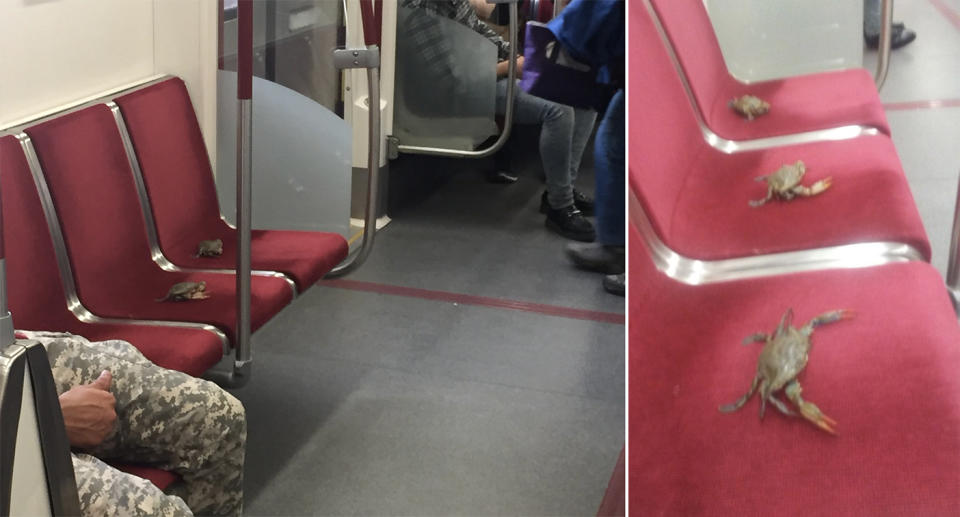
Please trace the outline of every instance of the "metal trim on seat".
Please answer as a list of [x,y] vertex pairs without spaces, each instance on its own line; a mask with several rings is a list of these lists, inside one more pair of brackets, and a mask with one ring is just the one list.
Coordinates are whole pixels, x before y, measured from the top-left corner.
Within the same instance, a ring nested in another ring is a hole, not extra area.
[[844,140],[881,134],[878,128],[856,124],[770,137],[746,140],[730,140],[715,133],[706,123],[703,113],[677,55],[675,48],[665,30],[659,17],[649,0],[643,0],[644,5],[652,20],[659,36],[666,49],[675,70],[680,79],[687,97],[693,108],[697,123],[705,140],[709,145],[722,152],[728,154],[815,142]]
[[629,194],[629,212],[630,220],[640,233],[649,250],[657,269],[673,279],[689,285],[699,285],[734,280],[765,277],[816,270],[871,267],[896,262],[925,261],[923,255],[915,248],[907,244],[892,242],[869,242],[719,260],[699,260],[681,255],[667,246],[656,232],[635,193],[631,190]]
[[30,138],[25,132],[15,135],[20,143],[25,155],[40,198],[51,239],[53,243],[68,310],[80,321],[88,323],[104,323],[124,325],[145,325],[199,329],[214,333],[221,341],[225,354],[230,350],[230,343],[225,333],[215,326],[207,324],[188,322],[176,322],[153,320],[142,320],[111,318],[97,316],[84,306],[79,299],[74,278],[70,264],[62,231],[49,189],[43,176],[40,164]]
[[[141,209],[145,222],[152,260],[165,271],[183,272],[216,273],[236,274],[236,270],[228,268],[192,268],[179,266],[171,262],[164,254],[160,247],[157,229],[150,200],[147,191],[141,168],[126,125],[119,107],[113,100],[105,101],[106,106],[110,109],[121,136],[125,151],[137,190]],[[288,284],[295,298],[299,295],[295,282],[288,276],[281,272],[266,270],[253,270],[252,275],[262,277],[283,278]],[[153,85],[151,84],[129,90],[134,91]]]

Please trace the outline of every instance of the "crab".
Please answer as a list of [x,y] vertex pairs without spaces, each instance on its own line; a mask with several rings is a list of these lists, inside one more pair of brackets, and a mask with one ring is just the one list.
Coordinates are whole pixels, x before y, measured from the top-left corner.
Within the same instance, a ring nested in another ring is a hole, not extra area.
[[198,282],[181,282],[173,285],[165,296],[156,300],[157,302],[170,301],[183,301],[193,299],[203,299],[211,297],[205,290],[206,284],[202,281]]
[[792,309],[788,309],[773,334],[757,333],[747,337],[742,341],[745,346],[759,341],[765,343],[759,357],[756,375],[747,393],[733,403],[720,406],[719,410],[726,413],[735,411],[741,408],[759,388],[760,394],[760,407],[759,414],[761,421],[768,401],[785,415],[796,416],[782,401],[774,397],[774,392],[783,389],[785,395],[800,411],[800,415],[828,433],[835,434],[834,427],[836,422],[821,412],[817,406],[802,399],[800,385],[796,378],[806,366],[811,345],[810,336],[815,328],[830,323],[852,318],[854,313],[848,310],[837,310],[824,313],[814,318],[799,329],[792,326],[793,313]]
[[796,196],[810,197],[822,193],[830,187],[833,179],[829,177],[820,180],[809,187],[799,185],[806,171],[805,165],[801,160],[792,165],[785,164],[772,174],[756,177],[755,181],[765,181],[768,186],[767,194],[764,199],[748,201],[751,207],[758,207],[764,204],[775,196],[788,201]]
[[221,255],[223,251],[223,243],[221,239],[215,239],[213,240],[203,240],[198,244],[197,253],[193,256],[198,257],[208,257]]
[[740,97],[732,99],[729,103],[729,107],[742,116],[750,120],[765,114],[769,111],[770,107],[769,103],[755,96],[749,95],[744,95]]

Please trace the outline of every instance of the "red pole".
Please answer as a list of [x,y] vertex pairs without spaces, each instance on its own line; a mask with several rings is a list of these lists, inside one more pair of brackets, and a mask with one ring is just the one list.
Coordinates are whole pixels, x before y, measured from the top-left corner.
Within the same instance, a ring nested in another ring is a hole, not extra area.
[[238,62],[237,66],[238,78],[237,98],[243,100],[252,98],[253,35],[253,0],[239,0],[238,7]]

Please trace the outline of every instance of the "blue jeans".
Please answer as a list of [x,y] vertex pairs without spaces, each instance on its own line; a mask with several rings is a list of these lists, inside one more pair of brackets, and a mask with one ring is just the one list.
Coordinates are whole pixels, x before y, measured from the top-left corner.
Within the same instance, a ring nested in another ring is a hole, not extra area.
[[[593,110],[575,108],[543,99],[524,92],[517,87],[514,105],[514,122],[521,124],[538,124],[542,125],[539,143],[539,150],[546,178],[548,204],[555,209],[563,208],[573,204],[573,182],[577,176],[582,156],[592,131],[597,114]],[[506,79],[500,79],[497,83],[496,110],[497,114],[504,114],[506,107]]]
[[875,37],[879,35],[881,26],[882,11],[881,0],[864,0],[864,35],[871,37]]
[[604,245],[625,245],[625,107],[624,90],[620,89],[612,99],[599,126],[595,144],[596,185],[595,202],[597,242]]

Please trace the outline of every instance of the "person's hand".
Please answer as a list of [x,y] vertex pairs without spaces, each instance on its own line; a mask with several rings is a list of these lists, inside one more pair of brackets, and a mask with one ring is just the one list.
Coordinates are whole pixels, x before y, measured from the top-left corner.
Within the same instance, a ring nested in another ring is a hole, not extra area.
[[[497,78],[508,77],[508,68],[509,60],[505,60],[497,63]],[[518,56],[516,61],[517,67],[517,78],[520,78],[522,75],[524,60],[524,56]]]
[[517,57],[516,64],[516,71],[517,77],[521,77],[523,72],[524,60],[525,62],[524,55],[523,57],[522,55]]
[[58,396],[69,442],[72,447],[83,449],[91,448],[101,444],[112,432],[116,421],[115,398],[109,391],[112,377],[109,371],[104,370],[97,379],[92,383],[75,387]]

